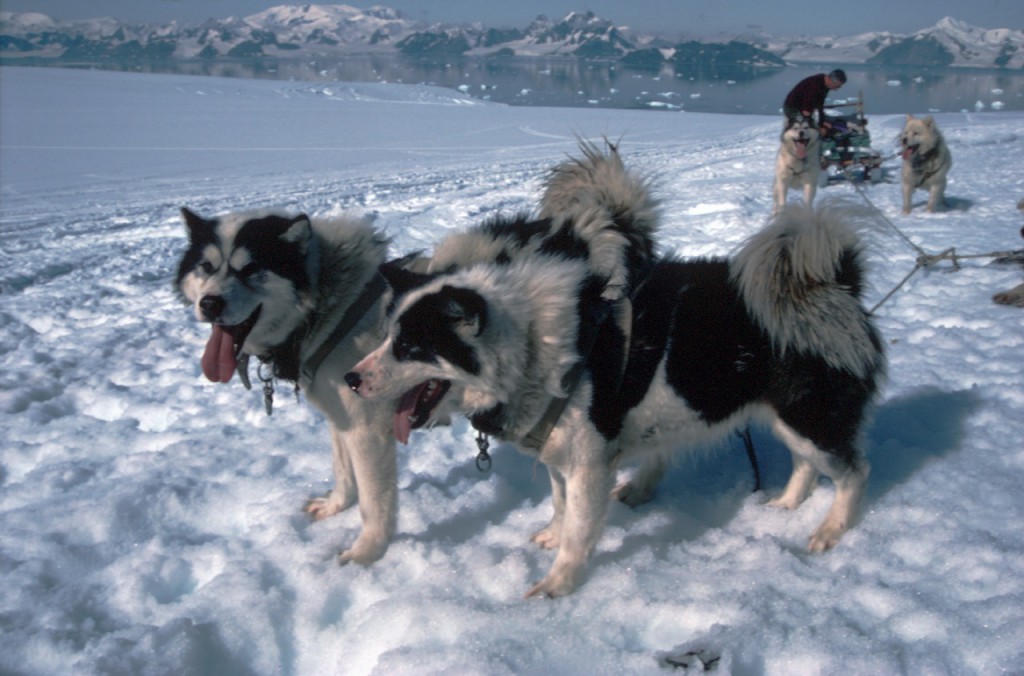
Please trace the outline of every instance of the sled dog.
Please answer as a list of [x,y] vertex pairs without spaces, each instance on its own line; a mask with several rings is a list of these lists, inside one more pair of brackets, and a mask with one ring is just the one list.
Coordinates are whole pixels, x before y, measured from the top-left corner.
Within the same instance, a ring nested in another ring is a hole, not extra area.
[[[860,448],[860,429],[886,369],[881,339],[859,299],[864,272],[857,229],[860,217],[849,204],[814,209],[801,204],[786,207],[732,258],[659,259],[632,291],[629,336],[610,317],[604,279],[584,258],[540,253],[502,264],[477,264],[450,273],[423,275],[385,273],[396,291],[384,341],[345,377],[352,388],[368,400],[387,400],[430,386],[445,393],[431,404],[465,412],[477,429],[513,443],[548,466],[553,493],[554,518],[531,539],[543,548],[559,548],[550,571],[527,595],[561,596],[576,590],[603,526],[617,465],[632,458],[641,464],[632,479],[614,488],[614,495],[630,506],[651,498],[673,452],[714,442],[752,418],[766,423],[791,451],[794,467],[789,483],[772,505],[795,510],[811,492],[820,473],[835,483],[835,497],[827,516],[808,541],[811,551],[831,549],[851,525],[869,472]],[[565,403],[552,431],[539,442],[530,436],[554,400]]]
[[[1024,307],[1024,282],[1008,290],[997,293],[993,296],[993,301],[999,304],[1010,305],[1018,307]],[[1024,260],[1024,250],[1014,252],[1013,259],[1019,262]],[[1024,198],[1017,203],[1017,209],[1024,212]],[[1022,227],[1020,233],[1024,238],[1024,227]]]
[[809,206],[813,203],[821,174],[820,141],[819,131],[807,117],[787,119],[782,133],[776,161],[773,194],[773,214],[778,213],[786,203],[788,189],[803,188],[804,203]]
[[910,214],[912,207],[912,195],[915,190],[920,189],[928,191],[929,195],[926,209],[929,213],[945,209],[945,191],[948,173],[952,165],[952,157],[943,137],[932,116],[916,118],[908,113],[900,138],[900,144],[902,151],[902,171],[901,178],[904,214]]
[[[389,265],[381,269],[396,288],[404,288],[424,278],[422,274],[438,275],[482,264],[491,264],[500,267],[537,256],[577,259],[601,281],[599,293],[613,322],[627,335],[631,321],[630,290],[644,277],[655,259],[654,239],[659,221],[659,203],[652,195],[648,180],[625,168],[616,145],[606,140],[604,150],[592,143],[580,141],[580,157],[570,158],[548,171],[537,217],[524,215],[499,217],[467,230],[450,234],[435,246],[432,256],[409,267],[416,272]],[[462,393],[453,396],[447,389],[454,384],[461,386],[459,378],[426,378],[413,389],[405,383],[388,389],[402,392],[393,427],[398,441],[406,444],[411,430],[464,411]],[[439,339],[425,334],[423,341]]]
[[[213,382],[228,383],[236,372],[249,388],[249,356],[257,357],[273,378],[294,382],[328,419],[332,443],[335,486],[326,497],[310,500],[305,509],[315,519],[324,519],[358,502],[364,526],[354,545],[341,553],[340,560],[369,564],[384,554],[396,527],[397,511],[395,439],[407,443],[410,431],[442,416],[416,416],[416,407],[432,409],[445,392],[425,388],[397,403],[357,397],[340,377],[384,338],[385,281],[376,271],[386,256],[387,240],[365,220],[346,217],[322,220],[270,210],[234,213],[208,219],[181,209],[190,240],[176,275],[176,290],[193,308],[197,320],[211,323],[211,335],[201,360],[203,374]],[[581,157],[557,165],[548,174],[538,219],[522,216],[495,220],[444,240],[431,258],[410,256],[388,264],[394,275],[408,267],[450,271],[481,261],[498,264],[543,251],[584,258],[614,282],[603,291],[623,322],[629,321],[626,293],[634,275],[624,265],[645,266],[653,257],[653,236],[657,223],[657,203],[650,195],[646,181],[626,171],[614,143],[606,142],[606,153],[593,144],[580,141]]]
[[376,269],[385,261],[387,240],[366,221],[345,217],[324,220],[272,211],[233,213],[208,219],[182,208],[190,243],[180,262],[175,287],[192,307],[196,320],[211,324],[211,333],[201,360],[202,373],[212,382],[228,383],[236,371],[247,388],[250,355],[260,360],[260,377],[266,384],[274,378],[295,383],[327,418],[332,443],[335,484],[328,496],[309,500],[305,510],[316,520],[324,519],[358,502],[363,524],[355,544],[340,553],[340,561],[368,564],[384,555],[397,524],[396,444],[391,431],[393,402],[371,401],[354,395],[341,377],[382,340],[386,285]]

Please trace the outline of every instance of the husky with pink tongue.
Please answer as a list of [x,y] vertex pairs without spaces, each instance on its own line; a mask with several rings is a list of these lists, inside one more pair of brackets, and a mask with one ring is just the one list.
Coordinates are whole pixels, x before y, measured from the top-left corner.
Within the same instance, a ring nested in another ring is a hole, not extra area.
[[793,189],[802,189],[805,206],[810,207],[814,200],[819,184],[828,178],[821,172],[820,143],[820,135],[818,129],[806,118],[801,117],[794,119],[787,119],[780,138],[780,145],[777,153],[773,189],[773,215],[779,213],[786,204],[788,190]]
[[304,215],[270,211],[233,213],[209,219],[182,209],[190,241],[176,276],[176,288],[192,306],[196,319],[211,324],[211,333],[200,361],[204,376],[214,383],[229,383],[237,371],[244,385],[249,387],[248,364],[251,355],[261,362],[258,374],[266,387],[276,379],[294,383],[327,418],[333,450],[335,486],[327,496],[310,499],[305,509],[314,519],[321,520],[358,503],[364,526],[355,543],[340,553],[340,561],[369,564],[384,555],[397,523],[396,453],[392,430],[393,402],[370,402],[351,393],[342,376],[382,339],[386,285],[377,270],[386,257],[387,241],[368,221],[355,218],[312,219]]

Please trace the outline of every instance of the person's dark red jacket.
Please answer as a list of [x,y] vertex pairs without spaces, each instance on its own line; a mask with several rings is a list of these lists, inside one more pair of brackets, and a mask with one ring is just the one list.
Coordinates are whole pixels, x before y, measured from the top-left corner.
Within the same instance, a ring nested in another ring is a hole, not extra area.
[[826,74],[822,73],[807,77],[794,86],[784,101],[783,108],[789,115],[792,110],[797,114],[803,111],[813,112],[817,111],[819,124],[825,120],[824,113],[824,104],[827,96],[830,91],[826,83]]

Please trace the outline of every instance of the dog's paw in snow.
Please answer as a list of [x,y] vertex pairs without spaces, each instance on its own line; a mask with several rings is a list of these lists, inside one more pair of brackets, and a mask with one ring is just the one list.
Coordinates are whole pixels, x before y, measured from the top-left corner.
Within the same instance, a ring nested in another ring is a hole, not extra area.
[[320,521],[336,514],[346,509],[355,502],[352,500],[347,500],[336,491],[332,491],[325,496],[309,499],[304,506],[304,511],[315,521]]

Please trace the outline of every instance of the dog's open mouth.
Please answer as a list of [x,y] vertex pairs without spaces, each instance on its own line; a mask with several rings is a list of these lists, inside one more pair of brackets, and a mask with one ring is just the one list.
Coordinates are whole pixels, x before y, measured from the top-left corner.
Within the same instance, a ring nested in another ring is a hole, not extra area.
[[212,331],[203,354],[201,364],[204,375],[212,382],[227,383],[231,380],[237,368],[237,360],[247,337],[257,322],[261,311],[260,305],[247,319],[238,324],[229,326],[213,323]]
[[396,440],[403,444],[407,444],[411,430],[421,427],[429,421],[433,411],[441,401],[452,384],[446,380],[431,379],[415,387],[402,396],[398,403],[393,420],[393,432]]
[[917,151],[919,147],[919,144],[915,144],[911,145],[904,145],[902,157],[905,160],[909,160]]
[[809,143],[808,139],[800,138],[794,141],[796,153],[796,155],[799,159],[803,159],[807,156],[808,143]]

